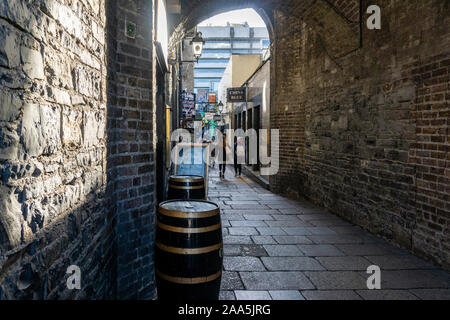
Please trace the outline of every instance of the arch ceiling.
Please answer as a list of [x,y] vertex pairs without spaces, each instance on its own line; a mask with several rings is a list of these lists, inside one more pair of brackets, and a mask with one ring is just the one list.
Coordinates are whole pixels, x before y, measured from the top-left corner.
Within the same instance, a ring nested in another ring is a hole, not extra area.
[[272,28],[275,12],[278,11],[284,14],[297,17],[315,30],[319,35],[328,53],[336,58],[359,47],[359,0],[168,0],[171,5],[178,8],[177,16],[178,20],[172,36],[172,41],[179,40],[184,37],[185,33],[193,28],[199,23],[215,15],[228,11],[248,8],[252,8],[260,13],[267,26],[272,37],[274,36]]

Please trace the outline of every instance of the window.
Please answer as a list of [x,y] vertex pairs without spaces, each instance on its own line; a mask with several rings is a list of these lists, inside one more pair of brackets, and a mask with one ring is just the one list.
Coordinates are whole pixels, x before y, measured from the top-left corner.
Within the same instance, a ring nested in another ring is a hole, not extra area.
[[232,57],[230,51],[227,51],[227,53],[213,53],[205,51],[204,51],[201,58],[214,59],[224,59]]
[[203,68],[221,68],[225,69],[227,66],[229,62],[229,60],[200,60],[199,63],[196,63],[195,66],[196,69]]
[[270,47],[270,40],[268,39],[265,39],[261,40],[261,43],[263,48],[267,48]]
[[196,68],[195,71],[195,73],[203,74],[212,73],[222,73],[226,70],[223,68],[202,68]]
[[231,43],[229,42],[211,41],[206,41],[205,46],[204,44],[204,49],[224,49],[231,48]]
[[228,49],[207,49],[203,50],[203,53],[228,53],[231,51]]
[[233,54],[247,54],[251,51],[248,50],[233,50]]
[[249,49],[250,47],[250,42],[234,42],[233,44],[233,48],[240,49]]

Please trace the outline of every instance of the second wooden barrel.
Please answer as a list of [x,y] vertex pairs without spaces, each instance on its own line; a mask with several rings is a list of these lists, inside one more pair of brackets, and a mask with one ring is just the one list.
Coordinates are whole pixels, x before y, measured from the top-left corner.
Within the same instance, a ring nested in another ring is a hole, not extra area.
[[188,199],[205,200],[206,199],[205,184],[205,180],[202,176],[186,175],[178,176],[169,176],[168,196],[168,200],[174,200],[179,199],[188,200]]
[[176,200],[161,203],[158,208],[155,247],[155,269],[158,294],[158,299],[168,301],[189,301],[218,300],[220,289],[223,260],[223,248],[220,210],[218,206],[211,202],[195,200],[184,201]]

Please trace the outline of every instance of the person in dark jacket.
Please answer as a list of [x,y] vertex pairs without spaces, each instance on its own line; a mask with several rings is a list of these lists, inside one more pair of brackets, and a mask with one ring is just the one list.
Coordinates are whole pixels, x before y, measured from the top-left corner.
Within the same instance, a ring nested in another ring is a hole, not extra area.
[[240,152],[241,146],[239,145],[237,137],[234,137],[234,163],[235,173],[235,177],[240,176],[241,176],[242,169],[242,165]]
[[[222,148],[222,159],[219,159],[219,166],[220,178],[224,178],[225,173],[226,169],[226,158],[227,160],[226,151],[226,146],[227,144],[226,139],[226,135],[223,135],[221,146]],[[222,160],[222,163],[220,163],[220,160]]]

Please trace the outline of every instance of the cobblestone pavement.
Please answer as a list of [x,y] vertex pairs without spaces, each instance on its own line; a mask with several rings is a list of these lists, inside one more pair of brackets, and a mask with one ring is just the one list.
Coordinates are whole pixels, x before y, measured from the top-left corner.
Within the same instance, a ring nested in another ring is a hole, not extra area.
[[[224,241],[224,269],[220,299],[225,300],[265,300],[364,299],[399,299],[403,300],[416,299],[441,299],[450,300],[450,274],[435,267],[431,264],[368,233],[319,207],[305,201],[296,201],[276,195],[266,190],[246,177],[235,178],[233,169],[228,166],[225,180],[219,179],[218,170],[211,170],[209,185],[209,199],[220,205],[222,217]],[[369,276],[366,271],[369,265],[378,265],[381,269],[381,290],[368,290],[366,282]]]

